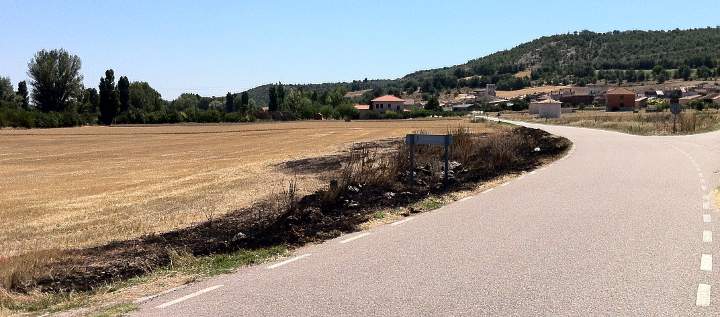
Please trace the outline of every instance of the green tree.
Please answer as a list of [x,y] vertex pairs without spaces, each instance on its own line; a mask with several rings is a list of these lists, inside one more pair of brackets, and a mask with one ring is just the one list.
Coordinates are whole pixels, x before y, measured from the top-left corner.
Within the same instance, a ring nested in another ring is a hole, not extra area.
[[249,94],[247,91],[243,91],[245,92],[242,92],[240,100],[240,107],[241,108],[237,109],[243,113],[247,113],[249,110]]
[[686,81],[690,80],[691,74],[691,69],[686,65],[682,65],[678,70],[678,76]]
[[277,91],[275,85],[271,85],[269,88],[269,99],[268,110],[272,112],[278,111],[278,98]]
[[234,95],[232,93],[228,92],[226,95],[225,100],[225,111],[226,113],[230,113],[235,111],[234,99]]
[[29,94],[26,81],[20,81],[18,84],[17,94],[20,99],[21,105],[23,109],[28,110],[29,110]]
[[130,90],[129,92],[130,82],[126,76],[121,76],[118,81],[117,86],[118,96],[120,104],[120,113],[127,113],[129,109],[130,105]]
[[99,109],[100,111],[99,120],[102,124],[111,125],[116,115],[117,115],[119,103],[118,98],[118,93],[115,86],[114,71],[110,69],[105,72],[105,77],[101,77],[99,87]]
[[424,105],[424,109],[431,111],[440,111],[441,109],[437,96],[433,96],[429,97],[427,102],[425,106]]
[[0,77],[0,100],[3,100],[8,101],[12,99],[14,95],[12,84],[9,78],[7,77]]
[[31,78],[32,92],[32,97],[38,109],[45,112],[54,111],[60,112],[68,109],[70,99],[76,97],[81,93],[83,76],[80,74],[81,62],[79,57],[71,54],[63,49],[56,49],[50,51],[42,50],[36,53],[28,65],[28,74]]
[[160,111],[165,105],[165,101],[161,99],[161,94],[154,89],[146,82],[140,82],[136,81],[131,83],[129,88],[130,102],[131,107],[141,109],[146,113]]
[[709,67],[702,65],[697,71],[697,77],[706,80],[710,77],[712,77],[712,71]]
[[86,88],[83,92],[81,100],[81,107],[79,110],[80,112],[89,114],[93,114],[97,113],[99,105],[99,97],[97,89],[93,88]]

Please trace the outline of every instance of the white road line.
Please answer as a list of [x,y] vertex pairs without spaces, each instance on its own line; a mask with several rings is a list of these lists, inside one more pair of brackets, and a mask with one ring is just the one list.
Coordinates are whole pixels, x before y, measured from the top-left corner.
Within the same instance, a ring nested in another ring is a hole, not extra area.
[[409,217],[402,220],[397,221],[390,224],[392,226],[396,226],[406,222],[410,221],[414,219],[414,217]]
[[365,232],[367,233],[362,233],[352,237],[346,239],[341,241],[338,242],[342,244],[343,244],[359,239],[369,235],[371,234],[369,233]]
[[139,298],[134,301],[134,303],[142,303],[154,298],[170,293],[185,287],[187,285],[183,285],[181,286],[175,287],[161,292],[156,294],[143,297]]
[[158,306],[155,308],[162,309],[189,299],[203,294],[212,291],[221,287],[223,287],[223,285],[218,285],[210,287],[198,291],[179,298],[165,303]]
[[494,188],[490,188],[488,189],[487,189],[481,192],[481,194],[484,194],[489,192],[493,190],[494,190]]
[[707,284],[699,284],[698,287],[697,291],[696,304],[698,306],[709,306],[710,304],[710,300],[711,286]]
[[704,230],[703,233],[703,242],[707,243],[712,242],[712,231],[708,230]]
[[703,271],[711,272],[712,270],[712,255],[708,254],[702,254],[701,257],[701,262],[700,269]]
[[706,223],[710,223],[711,221],[711,215],[707,214],[704,214],[703,217],[703,222]]
[[278,263],[268,266],[268,269],[274,269],[281,266],[288,264],[306,257],[310,256],[311,254],[307,253],[309,254],[305,254],[291,258],[282,262]]

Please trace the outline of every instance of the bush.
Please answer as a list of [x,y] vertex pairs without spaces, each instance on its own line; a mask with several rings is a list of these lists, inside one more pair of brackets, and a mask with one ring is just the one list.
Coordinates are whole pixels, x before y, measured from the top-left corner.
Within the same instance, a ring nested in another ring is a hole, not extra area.
[[386,119],[396,119],[400,118],[400,115],[396,112],[389,110],[385,112],[384,113],[383,117]]

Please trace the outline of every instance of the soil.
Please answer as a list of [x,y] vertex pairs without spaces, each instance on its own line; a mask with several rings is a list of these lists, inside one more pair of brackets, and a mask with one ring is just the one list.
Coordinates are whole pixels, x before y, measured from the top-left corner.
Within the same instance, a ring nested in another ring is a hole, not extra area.
[[[198,256],[284,244],[295,246],[336,237],[344,232],[358,231],[360,225],[370,219],[374,211],[390,207],[407,206],[423,199],[432,193],[441,193],[445,190],[432,181],[436,178],[421,166],[416,173],[417,182],[410,188],[404,185],[408,173],[400,173],[397,184],[383,187],[352,184],[339,190],[337,199],[327,200],[328,188],[296,199],[292,186],[286,193],[191,227],[129,240],[110,243],[103,246],[73,250],[45,251],[49,260],[30,270],[29,276],[18,275],[11,283],[10,290],[23,293],[35,291],[50,292],[88,291],[102,284],[145,274],[157,268],[169,265],[174,253],[183,252]],[[570,142],[566,139],[550,135],[544,131],[520,127],[513,129],[513,133],[528,140],[543,151],[528,149],[521,151],[522,161],[512,166],[484,170],[480,172],[470,172],[460,164],[453,164],[452,178],[447,191],[456,191],[475,186],[477,182],[510,173],[531,169],[544,160],[558,156],[569,148]],[[292,173],[306,173],[337,171],[350,154],[342,153],[337,155],[287,162],[278,167]],[[390,152],[403,142],[400,138],[376,142],[369,145]],[[43,254],[31,254],[8,259],[13,261],[20,257],[31,256],[37,257]],[[332,181],[329,187],[338,186],[336,181]]]

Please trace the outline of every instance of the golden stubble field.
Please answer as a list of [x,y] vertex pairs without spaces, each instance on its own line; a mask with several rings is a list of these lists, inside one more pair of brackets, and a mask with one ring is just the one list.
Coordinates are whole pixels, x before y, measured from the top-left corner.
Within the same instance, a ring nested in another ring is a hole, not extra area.
[[[0,258],[46,249],[83,247],[187,226],[248,205],[257,200],[280,191],[294,176],[277,166],[284,161],[328,154],[344,150],[354,142],[398,137],[417,130],[439,132],[469,124],[460,118],[439,120],[367,121],[344,122],[336,121],[208,125],[183,125],[92,127],[38,130],[0,130],[0,220]],[[313,175],[297,175],[297,181],[302,192],[306,193],[326,184]],[[480,124],[473,124],[473,130],[494,129]]]

